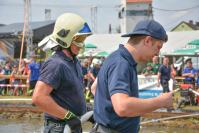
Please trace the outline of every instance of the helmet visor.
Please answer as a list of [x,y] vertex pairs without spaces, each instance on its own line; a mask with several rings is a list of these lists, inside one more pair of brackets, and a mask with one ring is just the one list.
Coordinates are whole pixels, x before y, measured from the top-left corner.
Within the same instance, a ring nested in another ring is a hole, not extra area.
[[80,42],[72,41],[72,44],[74,44],[79,47],[82,48],[84,47],[84,43],[82,42]]
[[77,35],[73,37],[73,39],[72,43],[76,45],[77,46],[82,48],[84,45],[84,41],[88,35]]
[[82,42],[84,42],[86,38],[88,35],[75,35],[72,40],[79,43]]

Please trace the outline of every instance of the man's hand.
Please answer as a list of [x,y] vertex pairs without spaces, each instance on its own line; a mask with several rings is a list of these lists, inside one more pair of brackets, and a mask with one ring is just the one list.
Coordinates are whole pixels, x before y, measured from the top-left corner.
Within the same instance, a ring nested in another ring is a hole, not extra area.
[[80,120],[75,114],[68,110],[66,114],[65,115],[64,120],[66,121],[66,125],[67,123],[72,130],[81,128],[81,121]]
[[72,130],[76,129],[80,129],[81,127],[81,122],[79,118],[78,117],[75,117],[71,118],[71,119],[66,121],[66,124],[70,125],[69,126]]
[[160,104],[162,104],[162,107],[165,108],[169,108],[173,107],[173,92],[167,92],[169,93],[164,93],[159,96]]

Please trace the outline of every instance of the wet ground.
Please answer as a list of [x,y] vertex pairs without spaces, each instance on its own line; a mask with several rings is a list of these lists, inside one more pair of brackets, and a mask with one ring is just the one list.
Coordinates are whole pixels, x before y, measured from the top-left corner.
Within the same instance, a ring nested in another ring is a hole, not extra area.
[[[20,101],[16,102],[9,101],[11,102],[0,102],[0,133],[38,133],[42,132],[43,126],[43,114],[41,110],[31,104],[31,101]],[[150,122],[142,125],[140,133],[193,133],[198,133],[199,129],[199,116],[190,117],[177,119],[173,119],[161,121],[155,121],[155,120],[163,118],[173,117],[182,115],[197,114],[199,113],[198,108],[197,106],[191,107],[187,106],[179,110],[172,110],[172,112],[167,112],[166,110],[162,110],[157,112],[149,113],[142,116],[142,122],[144,121],[148,121],[153,120],[153,122]],[[83,125],[84,131],[89,131],[92,125],[89,123],[87,123]]]
[[[39,119],[17,119],[19,120],[13,119],[9,119],[1,121],[0,122],[0,133],[41,133],[43,129],[43,120]],[[141,133],[198,133],[198,131],[197,129],[185,128],[181,128],[167,127],[149,126],[142,126],[140,132]],[[89,131],[91,126],[93,126],[89,123],[85,123],[83,126],[84,132],[88,132]]]

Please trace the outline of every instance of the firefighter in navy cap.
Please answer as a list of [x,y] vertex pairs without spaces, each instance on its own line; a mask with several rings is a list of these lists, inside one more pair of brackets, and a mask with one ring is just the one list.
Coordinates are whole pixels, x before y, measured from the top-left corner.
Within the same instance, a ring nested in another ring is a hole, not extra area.
[[96,89],[94,103],[94,118],[96,122],[95,126],[93,128],[93,132],[108,133],[138,133],[139,131],[140,116],[146,113],[150,112],[159,108],[167,108],[172,107],[172,93],[164,93],[163,95],[153,98],[147,99],[143,99],[139,98],[138,82],[137,69],[136,70],[137,63],[146,62],[150,61],[154,56],[159,54],[160,50],[165,42],[167,41],[167,36],[166,32],[162,26],[157,22],[153,20],[144,20],[137,23],[133,31],[127,34],[123,35],[123,37],[129,37],[128,42],[124,45],[120,45],[118,49],[108,56],[104,62],[97,76],[97,81],[94,82],[94,86],[96,83]]

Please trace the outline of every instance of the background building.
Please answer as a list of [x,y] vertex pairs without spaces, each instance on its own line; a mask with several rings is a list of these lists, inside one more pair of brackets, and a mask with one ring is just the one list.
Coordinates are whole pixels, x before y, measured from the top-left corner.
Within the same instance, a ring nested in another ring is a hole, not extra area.
[[140,21],[140,20],[153,19],[152,6],[152,0],[122,0],[122,3],[120,11],[118,16],[120,20],[120,23],[121,33],[126,33],[132,31],[132,30],[136,24],[136,23]]
[[180,31],[190,31],[199,30],[199,22],[195,22],[194,24],[193,20],[191,20],[188,22],[183,21],[181,22],[176,26],[172,29],[170,30],[173,31],[177,31],[175,32]]
[[[10,58],[15,58],[15,59],[19,58],[22,42],[23,31],[24,23],[15,23],[8,25],[0,26],[0,46],[2,57],[3,55]],[[24,43],[23,54],[24,59],[27,55],[28,58],[30,55],[37,47],[38,42],[40,42],[43,38],[52,33],[54,26],[55,21],[51,20],[49,21],[32,22],[30,23],[31,29],[31,36],[30,34],[26,34],[25,33],[24,38],[32,38],[31,43],[25,39]],[[29,37],[30,36],[32,37]]]

